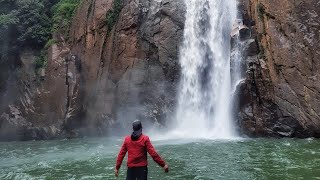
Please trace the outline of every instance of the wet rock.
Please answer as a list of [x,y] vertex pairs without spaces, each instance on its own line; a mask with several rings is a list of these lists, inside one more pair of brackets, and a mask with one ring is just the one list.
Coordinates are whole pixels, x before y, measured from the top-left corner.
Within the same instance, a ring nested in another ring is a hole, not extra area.
[[54,125],[47,127],[34,127],[34,125],[28,121],[23,117],[21,116],[23,115],[21,111],[16,107],[12,105],[9,105],[9,109],[8,109],[7,113],[3,113],[0,117],[0,140],[2,141],[19,140],[34,140],[51,139],[59,136],[60,132],[60,130],[59,126],[54,126]]
[[11,105],[9,107],[8,113],[3,113],[0,117],[0,140],[20,140],[20,135],[24,130],[26,128],[31,126],[31,123],[27,122],[26,119],[21,116],[21,112],[15,107]]
[[[309,1],[303,0],[298,3],[291,1],[242,0],[243,15],[256,22],[252,33],[257,43],[257,50],[252,40],[252,47],[248,48],[248,59],[247,84],[242,93],[247,94],[248,99],[240,99],[240,121],[245,122],[249,119],[256,123],[251,123],[255,130],[252,133],[252,127],[249,125],[243,126],[243,131],[260,136],[302,137],[311,136],[318,136],[320,131],[320,112],[316,103],[320,101],[319,94],[320,85],[311,77],[318,77],[320,65],[316,60],[320,55],[318,52],[319,46],[319,33],[318,31],[320,22],[318,17],[320,14],[319,8],[320,4],[316,1]],[[246,109],[251,107],[253,110],[253,118],[244,113]]]
[[[110,128],[114,123],[108,124],[109,119],[98,120],[95,117],[105,114],[109,114],[113,117],[113,121],[118,122],[126,127],[136,118],[141,117],[141,120],[164,123],[167,114],[163,113],[153,113],[153,109],[172,109],[175,96],[177,81],[179,77],[178,52],[179,44],[182,40],[184,19],[184,3],[180,1],[167,0],[163,1],[155,1],[157,0],[135,2],[131,0],[123,1],[122,9],[114,26],[110,29],[104,26],[106,13],[112,8],[113,1],[104,1],[98,0],[94,3],[88,0],[79,8],[79,12],[76,15],[72,27],[71,34],[73,45],[71,52],[81,58],[82,78],[79,83],[83,90],[78,96],[84,97],[78,102],[85,107],[84,112],[84,116],[79,118],[71,118],[67,120],[74,127],[84,127],[89,124],[95,126],[94,124],[104,124],[105,128]],[[92,7],[90,12],[88,7]],[[75,103],[74,107],[79,106]],[[173,112],[167,111],[168,114]]]
[[254,56],[259,54],[259,50],[257,45],[257,41],[256,43],[255,39],[250,39],[246,41],[245,44],[245,45],[247,48],[246,50],[247,56]]

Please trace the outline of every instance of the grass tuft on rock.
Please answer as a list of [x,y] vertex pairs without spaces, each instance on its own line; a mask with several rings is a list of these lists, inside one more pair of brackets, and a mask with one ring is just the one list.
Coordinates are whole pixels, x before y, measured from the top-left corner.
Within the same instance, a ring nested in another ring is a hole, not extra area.
[[122,0],[114,0],[113,4],[113,8],[106,13],[106,24],[108,29],[108,33],[110,32],[118,20],[120,14],[122,9]]

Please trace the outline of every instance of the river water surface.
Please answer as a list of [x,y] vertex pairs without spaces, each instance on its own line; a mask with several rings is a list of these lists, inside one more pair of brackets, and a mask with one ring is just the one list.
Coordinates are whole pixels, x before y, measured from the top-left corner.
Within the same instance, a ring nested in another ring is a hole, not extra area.
[[[158,180],[179,179],[289,179],[320,179],[320,141],[312,139],[303,140],[291,139],[241,139],[231,141],[225,140],[221,141],[207,140],[162,140],[153,142],[159,152],[168,163],[170,167],[170,172],[166,175],[149,157],[149,178]],[[86,138],[82,139],[45,141],[0,143],[0,179],[109,179],[115,179],[113,172],[116,156],[120,147],[122,140],[118,138]],[[124,161],[119,179],[125,179],[125,161]]]

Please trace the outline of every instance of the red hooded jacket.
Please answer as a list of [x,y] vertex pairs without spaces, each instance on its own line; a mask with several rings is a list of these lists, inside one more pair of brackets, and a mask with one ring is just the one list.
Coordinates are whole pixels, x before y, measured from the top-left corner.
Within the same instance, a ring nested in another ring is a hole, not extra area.
[[165,166],[165,162],[161,158],[155,150],[150,141],[149,137],[142,134],[137,140],[133,140],[132,141],[131,136],[126,136],[124,142],[118,155],[117,161],[116,164],[116,169],[119,170],[121,166],[123,160],[125,156],[127,151],[128,151],[128,158],[127,165],[129,168],[134,167],[141,167],[146,166],[148,165],[147,156],[147,151],[156,163],[163,167]]

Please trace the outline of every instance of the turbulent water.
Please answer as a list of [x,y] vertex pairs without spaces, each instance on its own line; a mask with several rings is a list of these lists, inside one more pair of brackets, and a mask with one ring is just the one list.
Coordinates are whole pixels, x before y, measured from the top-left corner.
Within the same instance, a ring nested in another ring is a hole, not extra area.
[[[180,62],[182,69],[182,74],[179,91],[178,104],[176,116],[177,121],[176,128],[173,132],[177,135],[185,137],[191,134],[198,137],[225,138],[231,138],[235,136],[230,110],[231,94],[230,54],[230,34],[233,22],[236,18],[237,9],[236,8],[236,0],[185,0],[186,8],[186,17],[184,33],[184,40],[180,52]],[[190,133],[197,129],[197,134]]]
[[[150,179],[160,180],[219,179],[320,179],[320,140],[306,140],[284,139],[280,140],[274,139],[247,139],[249,140],[222,141],[197,140],[197,142],[192,142],[185,140],[155,141],[154,143],[159,152],[170,166],[170,173],[166,174],[149,158],[149,175]],[[118,151],[122,142],[120,139],[113,139],[100,138],[96,139],[82,139],[49,141],[27,142],[0,143],[0,180],[23,179],[107,179],[109,180],[116,179],[113,174],[113,169]],[[124,164],[121,169],[121,173],[119,179],[125,179],[125,174],[126,169]]]

